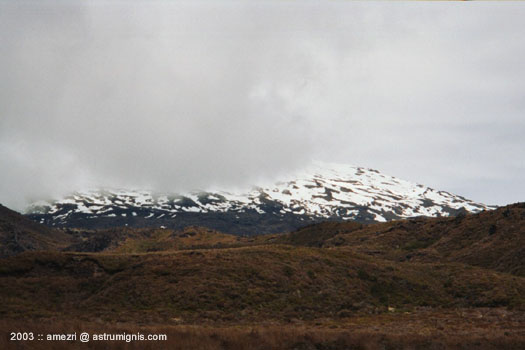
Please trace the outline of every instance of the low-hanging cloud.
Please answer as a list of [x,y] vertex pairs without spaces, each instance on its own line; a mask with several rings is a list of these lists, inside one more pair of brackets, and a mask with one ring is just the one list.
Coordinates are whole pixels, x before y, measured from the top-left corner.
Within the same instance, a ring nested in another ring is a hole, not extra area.
[[525,192],[518,180],[523,176],[525,165],[519,153],[523,150],[525,67],[520,58],[525,56],[524,18],[525,5],[511,4],[497,8],[488,4],[465,6],[442,4],[279,2],[247,3],[237,2],[46,2],[0,2],[0,202],[20,209],[29,200],[58,195],[86,187],[145,187],[167,192],[201,188],[244,186],[280,176],[308,164],[314,158],[378,168],[395,175],[491,203],[512,202]]

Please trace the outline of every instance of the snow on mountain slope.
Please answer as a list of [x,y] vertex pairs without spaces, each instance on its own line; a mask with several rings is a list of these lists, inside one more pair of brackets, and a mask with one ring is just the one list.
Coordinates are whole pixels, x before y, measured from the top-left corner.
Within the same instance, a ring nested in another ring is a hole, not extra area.
[[46,224],[62,226],[72,226],[72,222],[81,218],[82,222],[103,218],[118,218],[121,225],[123,219],[132,224],[141,218],[140,225],[148,225],[145,220],[153,221],[159,219],[177,221],[192,214],[228,214],[234,219],[240,219],[246,213],[270,215],[279,218],[294,216],[302,221],[327,219],[354,220],[363,222],[382,221],[418,216],[445,216],[454,215],[462,211],[475,212],[492,208],[443,191],[439,191],[383,174],[375,170],[338,164],[316,163],[303,172],[268,187],[257,187],[244,193],[233,193],[225,191],[198,191],[181,194],[156,193],[143,190],[102,190],[78,192],[66,198],[54,201],[34,203],[26,210],[32,218]]

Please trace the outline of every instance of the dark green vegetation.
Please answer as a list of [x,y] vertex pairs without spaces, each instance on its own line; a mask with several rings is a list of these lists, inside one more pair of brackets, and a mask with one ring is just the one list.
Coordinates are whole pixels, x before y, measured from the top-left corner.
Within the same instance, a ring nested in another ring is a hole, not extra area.
[[[18,320],[54,320],[73,319],[90,324],[94,322],[118,322],[143,326],[158,325],[173,327],[169,332],[203,333],[202,340],[195,348],[253,348],[247,328],[263,325],[285,325],[290,333],[283,348],[301,348],[297,344],[303,342],[305,349],[325,349],[368,348],[347,330],[372,331],[384,337],[369,348],[385,348],[390,341],[393,347],[429,348],[431,344],[442,344],[440,348],[454,348],[452,341],[460,348],[520,348],[525,342],[525,205],[517,204],[496,210],[451,218],[405,220],[382,224],[326,223],[312,225],[288,234],[238,237],[203,228],[191,227],[178,231],[158,229],[115,229],[103,231],[67,230],[50,233],[68,236],[70,245],[58,244],[45,247],[56,251],[29,251],[0,260],[0,317],[8,323]],[[401,332],[403,322],[412,325],[406,339],[392,336]],[[49,231],[36,232],[26,236],[37,241],[48,237]],[[310,328],[297,333],[298,324]],[[207,345],[218,339],[220,346]],[[200,330],[183,326],[209,327]],[[490,336],[481,343],[477,337]],[[220,327],[215,339],[210,335]],[[463,317],[464,313],[482,316]],[[481,331],[494,326],[491,332]],[[267,348],[278,348],[269,343]]]

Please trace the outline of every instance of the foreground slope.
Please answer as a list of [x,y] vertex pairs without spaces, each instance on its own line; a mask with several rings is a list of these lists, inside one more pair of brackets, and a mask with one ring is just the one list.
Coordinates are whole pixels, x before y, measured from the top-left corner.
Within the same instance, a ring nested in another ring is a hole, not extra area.
[[[166,332],[170,337],[169,347],[176,349],[383,349],[388,348],[427,349],[521,349],[525,344],[525,281],[522,249],[525,205],[517,204],[495,210],[449,218],[421,218],[366,225],[354,222],[328,222],[312,225],[284,235],[271,234],[252,237],[241,237],[220,233],[206,228],[190,227],[182,230],[121,228],[94,231],[69,229],[62,233],[75,237],[76,242],[65,248],[70,251],[31,251],[0,259],[0,329],[7,331],[30,328],[43,333],[59,333],[67,331],[118,332]],[[127,343],[129,349],[148,349],[165,348],[164,344]],[[107,343],[89,343],[92,348],[119,348]],[[0,347],[10,349],[14,344],[0,340]],[[64,350],[76,344],[64,344]]]
[[[127,228],[93,232],[96,242],[107,237],[117,237],[98,253],[62,252],[33,252],[2,260],[0,297],[9,301],[0,310],[3,316],[13,317],[34,313],[51,316],[60,304],[59,310],[88,317],[121,317],[132,319],[139,313],[158,320],[183,319],[190,322],[219,321],[242,321],[331,318],[356,313],[382,313],[391,308],[409,310],[418,307],[502,307],[522,309],[525,304],[525,283],[523,246],[524,238],[525,204],[516,204],[490,211],[451,218],[423,218],[368,225],[351,222],[315,224],[285,235],[265,235],[252,238],[227,235],[204,228],[192,227],[179,231],[164,229],[139,230]],[[66,249],[80,251],[91,247],[93,240],[87,239]]]
[[245,192],[234,193],[225,191],[201,191],[179,194],[142,191],[115,190],[78,192],[66,198],[48,202],[35,203],[27,209],[30,218],[50,226],[88,228],[104,228],[121,226],[182,228],[190,225],[205,226],[225,232],[239,234],[248,234],[279,232],[295,229],[306,224],[326,220],[349,220],[363,222],[380,222],[417,216],[439,217],[484,210],[490,207],[444,191],[439,191],[383,174],[376,170],[337,164],[317,163],[304,171],[289,177],[271,186],[261,186]]
[[7,302],[0,305],[0,314],[3,318],[38,317],[57,317],[64,314],[90,319],[101,318],[109,320],[140,320],[152,322],[169,322],[176,319],[191,323],[284,321],[294,319],[312,320],[329,318],[338,319],[357,314],[385,313],[391,308],[408,311],[418,307],[458,308],[463,307],[505,307],[522,310],[525,306],[525,278],[458,263],[422,263],[410,262],[398,263],[357,254],[346,248],[331,249],[272,245],[240,248],[198,250],[130,255],[63,253],[25,253],[3,261],[0,271],[0,297]]

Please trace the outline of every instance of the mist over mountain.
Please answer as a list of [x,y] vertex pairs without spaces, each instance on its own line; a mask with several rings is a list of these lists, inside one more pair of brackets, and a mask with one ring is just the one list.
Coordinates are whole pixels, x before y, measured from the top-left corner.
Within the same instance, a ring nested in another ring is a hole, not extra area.
[[475,213],[492,207],[449,193],[399,179],[383,174],[376,170],[339,164],[317,162],[307,169],[270,186],[259,186],[247,191],[234,192],[221,190],[209,191],[196,191],[185,193],[161,193],[143,190],[94,190],[74,193],[67,197],[48,202],[44,201],[34,203],[25,210],[30,218],[43,224],[56,227],[103,228],[123,226],[138,227],[161,227],[179,229],[192,225],[206,226],[223,232],[239,234],[256,234],[288,231],[315,222],[326,220],[349,220],[366,223],[381,222],[419,216],[433,217],[450,216],[471,212]]
[[186,192],[196,188],[247,186],[281,178],[307,166],[314,159],[363,165],[490,204],[506,204],[524,199],[522,180],[525,168],[521,155],[525,130],[522,95],[525,72],[524,55],[525,8],[519,2],[496,7],[489,3],[470,3],[466,6],[344,2],[318,3],[314,1],[251,3],[226,2],[212,7],[205,2],[137,1],[129,2],[0,1],[0,163],[0,202],[19,211],[35,199],[61,197],[83,188],[151,188],[159,192]]

